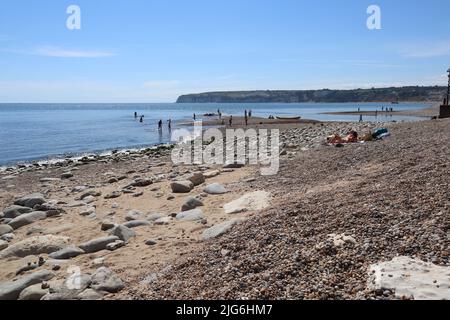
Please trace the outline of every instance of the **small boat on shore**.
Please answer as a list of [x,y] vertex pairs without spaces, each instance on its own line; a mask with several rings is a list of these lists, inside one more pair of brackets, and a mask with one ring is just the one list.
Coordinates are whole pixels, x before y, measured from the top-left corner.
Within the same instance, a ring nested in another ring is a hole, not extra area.
[[302,118],[299,116],[277,116],[276,119],[281,120],[299,120]]

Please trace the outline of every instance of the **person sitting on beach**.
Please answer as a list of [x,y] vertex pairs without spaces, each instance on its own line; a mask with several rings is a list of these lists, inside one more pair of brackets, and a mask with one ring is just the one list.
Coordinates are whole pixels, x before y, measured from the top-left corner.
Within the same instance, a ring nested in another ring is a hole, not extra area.
[[350,131],[345,138],[343,138],[337,134],[332,135],[327,138],[327,142],[331,144],[339,144],[350,143],[354,143],[358,142],[358,133],[355,131]]

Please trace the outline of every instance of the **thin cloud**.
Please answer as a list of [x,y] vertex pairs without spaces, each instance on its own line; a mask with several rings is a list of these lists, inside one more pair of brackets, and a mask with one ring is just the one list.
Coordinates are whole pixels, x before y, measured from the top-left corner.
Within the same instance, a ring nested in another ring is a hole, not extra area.
[[408,58],[429,58],[445,56],[450,56],[450,42],[444,42],[440,43],[423,45],[419,47],[411,48],[407,49],[402,52],[402,56]]
[[5,52],[14,54],[29,55],[34,55],[47,57],[70,58],[99,58],[116,56],[117,54],[113,52],[105,51],[76,50],[70,50],[52,46],[47,46],[43,47],[39,47],[32,49],[27,50],[21,49],[17,49],[1,48],[0,52]]
[[326,60],[308,60],[292,58],[281,58],[273,60],[276,62],[287,63],[300,63],[304,65],[319,67],[328,68],[341,68],[345,66],[362,67],[388,68],[402,68],[409,67],[404,65],[398,64],[392,64],[374,60],[368,60],[348,59]]
[[116,54],[112,52],[102,51],[90,51],[72,50],[68,50],[57,47],[39,47],[33,51],[33,54],[43,56],[49,57],[70,58],[98,58],[115,56]]
[[159,80],[155,81],[148,81],[143,84],[143,88],[148,89],[164,89],[177,87],[180,83],[180,81],[176,80]]

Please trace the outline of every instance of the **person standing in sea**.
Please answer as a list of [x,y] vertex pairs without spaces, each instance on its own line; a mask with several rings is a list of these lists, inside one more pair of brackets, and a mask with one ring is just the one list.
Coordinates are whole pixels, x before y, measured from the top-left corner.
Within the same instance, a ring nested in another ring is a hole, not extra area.
[[194,112],[193,116],[193,120],[196,121],[196,114]]
[[162,131],[162,120],[159,120],[158,125],[158,130],[161,131]]
[[171,123],[172,125],[172,121],[170,118],[168,121],[168,129],[170,132],[172,128]]

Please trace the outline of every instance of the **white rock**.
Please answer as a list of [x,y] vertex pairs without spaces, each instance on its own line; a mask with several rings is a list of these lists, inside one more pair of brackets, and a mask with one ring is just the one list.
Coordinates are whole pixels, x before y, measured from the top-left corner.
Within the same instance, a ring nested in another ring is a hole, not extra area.
[[206,172],[203,174],[206,179],[212,178],[217,176],[221,173],[220,172],[219,170],[214,170]]
[[263,191],[257,191],[252,193],[247,194],[236,200],[231,202],[224,205],[224,209],[226,214],[235,214],[248,211],[254,211],[261,210],[267,208],[270,204],[269,197],[270,199],[270,193]]
[[202,240],[207,240],[209,239],[218,237],[226,233],[235,225],[243,221],[242,219],[235,219],[228,221],[214,226],[210,228],[205,230],[202,235]]
[[416,300],[450,300],[450,267],[444,267],[403,256],[394,258],[392,261],[375,264],[370,266],[369,274],[370,276],[368,287],[371,290],[392,290],[398,298],[408,298],[412,297]]
[[331,239],[332,240],[335,247],[341,247],[343,246],[347,243],[356,244],[356,240],[352,236],[348,236],[344,233],[345,234],[332,234],[328,235]]
[[176,219],[180,221],[194,221],[201,220],[205,218],[201,209],[192,209],[194,210],[185,211],[177,214]]
[[204,189],[204,191],[205,193],[214,195],[218,195],[228,193],[228,191],[225,187],[220,184],[216,183],[214,183],[209,185]]

